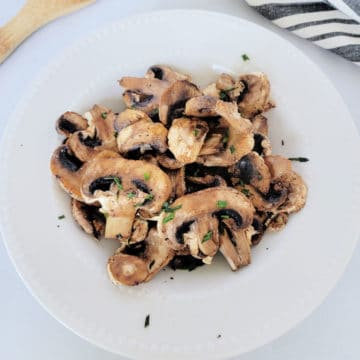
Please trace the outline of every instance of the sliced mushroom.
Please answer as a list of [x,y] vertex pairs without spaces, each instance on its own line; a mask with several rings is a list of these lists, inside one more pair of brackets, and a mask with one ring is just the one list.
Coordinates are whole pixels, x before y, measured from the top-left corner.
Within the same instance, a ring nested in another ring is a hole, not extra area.
[[271,155],[272,149],[269,138],[268,137],[268,129],[267,118],[264,116],[259,114],[255,116],[252,120],[253,129],[254,135],[254,142],[255,142],[254,146],[253,151],[257,152],[259,155],[263,155],[266,156]]
[[149,229],[147,221],[137,218],[133,223],[132,229],[132,233],[128,242],[128,244],[132,244],[141,242],[145,240],[148,234]]
[[190,76],[175,71],[169,67],[164,65],[152,65],[148,70],[145,76],[147,78],[153,78],[165,81],[172,83],[178,80],[190,80]]
[[224,150],[224,145],[223,138],[224,140],[224,135],[220,133],[212,133],[207,136],[201,149],[199,155],[211,155],[216,154]]
[[134,152],[138,152],[139,154],[143,154],[149,151],[153,151],[163,153],[167,150],[167,138],[168,130],[160,123],[153,123],[152,121],[144,120],[140,120],[124,128],[118,133],[117,140],[118,149],[121,154],[126,154]]
[[167,243],[162,236],[161,237],[155,229],[151,229],[145,241],[136,244],[132,246],[127,246],[123,249],[119,249],[114,255],[109,258],[107,270],[111,280],[117,285],[123,284],[124,285],[133,286],[150,280],[163,268],[168,264],[175,254],[174,250]]
[[256,115],[268,110],[275,106],[270,100],[270,84],[268,79],[266,75],[262,73],[258,72],[253,72],[255,73],[245,74],[240,76],[239,79],[245,86],[244,94],[241,99],[238,103],[239,110],[242,116],[246,118],[252,118]]
[[64,114],[60,116],[56,123],[56,129],[58,133],[65,136],[66,137],[70,136],[74,132],[83,130],[87,129],[88,125],[88,123],[86,119],[79,114],[74,112],[69,112],[69,111],[64,113]]
[[206,117],[217,116],[215,109],[217,98],[211,96],[204,95],[191,98],[186,102],[185,109],[185,115],[189,116],[202,117]]
[[90,112],[85,114],[89,122],[89,126],[86,130],[74,132],[68,139],[67,144],[74,154],[82,161],[87,161],[93,157],[99,152],[106,149],[111,150],[116,150],[116,140],[114,132],[114,126],[115,114],[110,110],[104,107],[97,105],[95,105]]
[[178,118],[173,121],[168,134],[168,141],[169,149],[178,161],[184,164],[195,162],[202,147],[207,133],[209,129],[205,121],[185,118]]
[[74,199],[72,199],[71,204],[73,217],[83,230],[85,232],[93,236],[98,239],[104,235],[105,223],[105,218],[103,214],[99,210],[99,206],[89,205]]
[[283,229],[287,223],[288,221],[289,216],[287,213],[281,212],[275,216],[269,223],[267,227],[270,231],[279,231]]
[[238,184],[240,179],[240,181],[246,184],[250,184],[260,191],[260,192],[265,194],[268,193],[270,187],[271,175],[269,170],[262,157],[255,152],[251,152],[243,157],[235,164],[229,170],[232,175],[233,179],[233,184]]
[[197,162],[204,164],[206,166],[231,166],[251,151],[254,145],[254,140],[252,130],[252,126],[250,121],[241,117],[237,110],[236,104],[222,101],[218,101],[216,107],[216,112],[227,122],[229,127],[227,140],[225,144],[225,149],[221,152],[217,154],[201,156],[198,157]]
[[145,113],[143,111],[132,109],[126,109],[117,115],[115,120],[114,121],[114,129],[118,132],[119,132],[123,129],[139,121],[146,121],[150,122],[151,120],[149,116]]
[[191,98],[202,95],[197,86],[190,82],[186,80],[180,80],[182,81],[177,81],[170,85],[162,95],[160,99],[159,106],[159,116],[160,120],[164,125],[171,124],[174,119],[182,117],[184,113],[185,109],[185,105],[187,101]]
[[76,157],[70,150],[67,145],[62,145],[55,150],[51,158],[50,164],[51,172],[56,178],[62,188],[73,198],[82,201],[83,199],[80,191],[80,187],[81,179],[83,172],[82,168],[84,163]]
[[227,186],[226,182],[221,176],[217,175],[212,175],[208,174],[202,177],[188,176],[186,178],[186,193],[190,193],[206,189],[207,188],[212,187]]
[[105,233],[105,237],[112,238],[118,238],[124,240],[129,239],[131,234],[136,212],[143,210],[150,214],[156,215],[161,209],[163,203],[169,198],[171,191],[171,183],[169,177],[155,165],[141,160],[129,160],[122,158],[116,153],[109,151],[103,151],[87,163],[84,168],[84,173],[82,177],[81,188],[82,195],[87,203],[99,202],[101,205],[101,210],[107,217]]
[[269,136],[268,135],[268,125],[267,118],[264,116],[260,114],[258,115],[257,115],[251,120],[253,128],[253,132],[256,134],[259,134],[264,136],[265,137]]
[[185,169],[183,166],[182,168],[173,170],[167,169],[166,172],[169,177],[172,184],[172,191],[170,197],[172,199],[174,199],[180,197],[184,195],[186,191],[185,178]]
[[171,152],[172,151],[168,150],[163,154],[158,155],[157,159],[160,165],[168,169],[172,169],[173,170],[182,168],[184,165],[183,163],[177,160]]
[[[172,247],[176,250],[181,250],[188,247],[192,256],[203,259],[206,263],[211,262],[211,259],[219,243],[217,230],[218,222],[225,218],[229,220],[234,220],[230,224],[233,231],[243,229],[251,225],[254,212],[254,209],[250,201],[242,194],[232,188],[224,187],[216,187],[185,195],[177,199],[170,207],[177,210],[170,214],[165,212],[160,215],[158,223],[158,229],[169,241]],[[209,241],[211,242],[205,245]]]

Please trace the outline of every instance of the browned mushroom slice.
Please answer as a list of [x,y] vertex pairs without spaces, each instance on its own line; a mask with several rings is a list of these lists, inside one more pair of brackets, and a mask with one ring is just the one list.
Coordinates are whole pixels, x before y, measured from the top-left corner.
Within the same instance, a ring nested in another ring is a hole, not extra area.
[[242,157],[237,163],[232,166],[229,170],[233,178],[233,184],[238,184],[240,179],[241,183],[250,184],[260,191],[260,192],[265,194],[268,193],[270,187],[271,175],[269,170],[262,157],[255,152],[250,152],[250,153]]
[[268,128],[267,119],[265,116],[261,115],[257,115],[250,121],[252,121],[254,136],[254,142],[255,142],[254,146],[253,151],[257,152],[259,155],[263,155],[266,156],[271,155],[272,149],[270,142],[268,138]]
[[132,109],[126,109],[117,115],[116,119],[114,121],[114,129],[118,132],[127,127],[141,120],[150,122],[151,120],[149,116],[145,113],[143,111]]
[[232,101],[239,102],[241,99],[246,89],[245,84],[241,81],[234,81],[234,79],[228,74],[224,74],[224,73],[219,76],[219,77],[216,82],[216,86],[219,91],[219,98],[224,101]]
[[252,73],[248,74],[240,75],[239,79],[245,86],[245,90],[242,96],[241,101],[238,101],[238,105],[240,113],[246,118],[251,118],[263,112],[268,110],[275,106],[270,100],[270,84],[268,79],[266,75],[262,73]]
[[220,94],[220,90],[217,88],[216,83],[211,83],[203,89],[202,88],[202,92],[204,96],[208,96],[213,97],[218,99]]
[[186,193],[190,193],[202,190],[211,187],[227,186],[226,182],[221,176],[217,175],[212,175],[208,174],[202,177],[188,176],[186,178]]
[[131,152],[139,152],[139,154],[144,154],[145,152],[152,151],[163,153],[167,150],[167,138],[168,130],[160,123],[153,123],[152,121],[140,120],[122,129],[118,134],[117,139],[117,143],[120,154],[127,154]]
[[202,96],[193,97],[186,102],[185,109],[185,113],[187,116],[206,117],[217,116],[215,109],[217,98],[209,96],[204,95]]
[[245,229],[242,229],[231,232],[228,227],[223,225],[220,232],[220,251],[227,261],[232,270],[235,271],[241,267],[250,264],[251,260],[251,231],[250,227]]
[[81,179],[83,172],[82,168],[84,163],[76,157],[66,145],[62,145],[55,150],[51,158],[50,164],[51,172],[56,178],[60,185],[71,197],[81,201],[83,200],[80,190]]
[[155,229],[151,229],[145,241],[128,246],[123,249],[119,249],[108,261],[108,273],[114,284],[119,285],[121,284],[131,286],[146,282],[150,280],[163,268],[168,264],[175,254],[174,250],[167,243],[162,236],[161,237]]
[[267,138],[268,134],[268,125],[267,118],[264,116],[260,114],[258,115],[257,115],[251,120],[253,128],[253,132],[256,134],[260,134]]
[[264,160],[269,169],[271,173],[272,178],[277,178],[292,171],[292,164],[290,160],[279,155],[270,155],[272,156],[268,156],[264,157]]
[[156,78],[145,78],[127,77],[123,77],[119,82],[120,86],[121,86],[126,90],[123,94],[123,99],[127,107],[134,109],[140,110],[148,114],[158,108],[159,104],[160,98],[165,90],[169,87],[169,83],[167,81],[163,81]]
[[[185,195],[177,199],[171,206],[174,212],[164,212],[160,215],[158,223],[158,229],[169,241],[172,247],[176,250],[181,250],[185,248],[189,248],[192,256],[197,257],[202,257],[208,263],[210,262],[215,250],[213,249],[219,244],[217,236],[217,222],[212,220],[216,218],[220,221],[226,218],[234,221],[231,224],[234,231],[246,228],[251,225],[254,212],[254,209],[250,201],[242,194],[232,188],[226,187],[216,187]],[[207,245],[203,245],[208,241],[212,241]]]
[[169,177],[172,184],[172,191],[170,197],[172,199],[174,199],[180,197],[184,195],[186,191],[185,178],[185,169],[183,166],[182,168],[173,170],[167,169],[166,172]]
[[82,177],[81,188],[82,195],[87,203],[100,202],[102,213],[107,214],[105,236],[109,238],[129,239],[137,210],[143,210],[150,214],[156,215],[161,209],[163,203],[168,199],[171,192],[171,182],[167,175],[155,165],[141,160],[129,160],[122,158],[116,153],[109,151],[103,151],[87,163],[84,167],[84,173]]
[[208,134],[200,151],[199,155],[211,155],[216,154],[223,150],[224,149],[224,145],[223,138],[224,140],[224,135],[220,133],[210,133],[212,134]]
[[223,151],[217,154],[201,156],[198,157],[197,162],[204,164],[206,166],[231,166],[251,151],[254,145],[254,140],[252,130],[252,126],[250,121],[241,117],[237,110],[236,104],[228,102],[218,101],[216,107],[216,111],[228,124],[228,136]]
[[172,83],[178,80],[190,80],[190,76],[175,71],[169,67],[164,65],[152,65],[148,70],[145,76],[147,78],[153,78],[165,81]]
[[56,129],[58,133],[65,136],[66,137],[70,136],[74,132],[83,130],[87,129],[88,125],[88,123],[86,119],[79,114],[75,112],[69,112],[69,111],[62,114],[58,120],[57,119],[56,125]]
[[289,215],[286,213],[282,212],[278,214],[269,222],[269,223],[267,227],[270,231],[279,231],[283,229],[287,223],[288,221]]
[[115,114],[110,110],[104,107],[97,105],[95,105],[91,110],[85,114],[89,122],[89,126],[86,130],[73,133],[68,139],[67,144],[74,154],[82,161],[87,161],[96,155],[98,152],[106,149],[111,150],[116,150],[116,139],[114,133],[114,128]]
[[185,105],[187,101],[191,98],[202,95],[197,86],[190,82],[186,80],[180,80],[182,81],[177,81],[170,85],[162,95],[160,99],[159,106],[159,116],[160,120],[164,125],[171,124],[174,119],[182,117],[184,113],[185,109]]
[[159,164],[164,167],[168,169],[172,169],[173,170],[182,168],[184,165],[183,163],[177,160],[171,152],[172,151],[168,150],[163,154],[158,155],[157,159]]
[[85,204],[85,203],[72,199],[71,204],[73,217],[83,230],[85,232],[93,236],[97,239],[104,235],[105,223],[105,218],[103,214],[99,211],[99,207],[97,206]]
[[132,233],[128,242],[128,244],[132,244],[144,241],[146,238],[149,230],[148,226],[148,222],[146,220],[136,219],[135,220],[132,227]]
[[173,121],[168,133],[168,144],[170,150],[177,160],[184,164],[195,162],[196,159],[204,142],[204,140],[208,131],[208,124],[204,121],[185,118],[180,118]]

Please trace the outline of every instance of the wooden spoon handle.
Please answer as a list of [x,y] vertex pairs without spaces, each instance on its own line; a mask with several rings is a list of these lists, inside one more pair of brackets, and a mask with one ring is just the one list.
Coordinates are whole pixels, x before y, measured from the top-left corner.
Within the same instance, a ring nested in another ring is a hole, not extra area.
[[56,18],[77,10],[95,1],[96,0],[82,0],[68,1],[65,4],[64,1],[38,0],[28,0],[16,16],[12,19],[0,29],[0,64],[31,34],[45,24],[55,19]]

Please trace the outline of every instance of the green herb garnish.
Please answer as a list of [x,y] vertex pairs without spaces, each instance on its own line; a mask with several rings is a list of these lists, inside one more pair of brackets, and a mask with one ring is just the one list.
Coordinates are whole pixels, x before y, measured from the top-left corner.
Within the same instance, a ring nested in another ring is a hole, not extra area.
[[148,173],[144,173],[144,180],[147,181],[150,179],[150,174]]
[[238,185],[243,186],[241,187],[245,186],[245,184],[243,180],[241,179],[239,179]]
[[232,154],[236,151],[234,150],[236,150],[234,145],[231,145],[229,149]]
[[101,115],[102,118],[105,119],[107,118],[108,113],[106,112],[102,112]]
[[202,241],[200,242],[203,243],[209,241],[212,237],[212,231],[208,231],[203,237]]
[[150,315],[147,315],[145,319],[144,328],[147,328],[150,324]]
[[242,57],[243,61],[249,61],[250,59],[248,55],[246,54],[242,54]]
[[135,197],[136,195],[136,193],[135,192],[131,192],[127,194],[128,198],[131,199]]
[[221,90],[219,94],[219,98],[224,101],[229,100],[229,97],[226,91],[225,90]]
[[65,215],[62,215],[58,216],[58,219],[61,220],[65,218]]
[[231,217],[228,215],[220,215],[221,219],[228,219]]
[[222,200],[218,200],[216,204],[218,208],[223,209],[224,207],[225,209],[227,205],[227,201]]
[[304,157],[289,157],[291,158],[287,158],[292,161],[304,162],[308,162],[309,160],[308,158]]
[[175,212],[171,212],[163,219],[162,223],[165,224],[174,219],[175,215]]
[[113,179],[119,190],[123,190],[123,185],[122,187],[121,181],[119,177],[113,177]]
[[196,138],[199,134],[199,130],[197,129],[196,128],[193,132],[193,133]]
[[226,129],[224,133],[224,135],[222,139],[222,143],[225,144],[228,142],[229,138],[229,129]]
[[157,108],[155,109],[153,109],[149,114],[150,118],[151,117],[155,116],[159,114],[159,109]]
[[145,200],[152,200],[154,197],[154,195],[152,194],[148,194],[145,196]]
[[177,206],[173,207],[170,207],[168,202],[165,202],[163,205],[162,209],[163,209],[165,213],[171,213],[176,211],[180,209],[182,206],[181,204]]
[[241,189],[241,191],[245,196],[249,197],[251,193],[250,192],[248,189],[244,188],[245,189]]

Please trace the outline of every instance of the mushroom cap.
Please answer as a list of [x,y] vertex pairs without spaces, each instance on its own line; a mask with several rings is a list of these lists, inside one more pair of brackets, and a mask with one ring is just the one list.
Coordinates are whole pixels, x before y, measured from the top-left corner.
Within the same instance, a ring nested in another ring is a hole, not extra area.
[[270,186],[271,176],[269,169],[265,163],[264,159],[255,152],[250,152],[250,153],[242,157],[237,163],[232,166],[229,170],[233,178],[235,184],[238,183],[239,179],[246,184],[250,184],[260,191],[262,193],[266,194],[269,190]]
[[140,120],[122,129],[118,134],[117,139],[117,143],[120,154],[126,154],[134,151],[138,151],[142,154],[150,150],[154,150],[163,154],[167,149],[167,138],[168,130],[160,123],[153,123],[152,121],[144,120]]
[[83,172],[83,162],[76,157],[70,150],[67,145],[60,145],[54,152],[51,158],[50,163],[50,168],[52,173],[56,178],[61,187],[73,198],[82,201],[83,199],[80,189],[81,180]]
[[165,212],[161,213],[158,223],[158,229],[170,242],[174,249],[180,249],[184,247],[184,242],[181,237],[183,233],[187,233],[192,223],[203,217],[211,218],[212,217],[220,217],[225,215],[231,219],[235,219],[231,225],[235,229],[240,229],[248,227],[252,222],[254,208],[250,201],[242,194],[233,188],[225,187],[215,187],[185,195],[177,199],[171,206],[173,208],[181,207],[174,212],[174,218],[170,221],[166,221],[166,218],[169,214]]
[[56,129],[58,133],[65,136],[66,137],[70,136],[73,132],[84,130],[88,127],[88,123],[86,119],[78,113],[68,111],[63,114],[59,118],[56,123]]
[[195,162],[203,145],[207,133],[209,128],[206,122],[200,120],[184,118],[178,118],[173,121],[168,133],[168,141],[169,149],[177,160],[183,164]]
[[211,96],[205,95],[195,97],[191,98],[186,102],[185,107],[185,114],[188,116],[202,117],[206,117],[217,116],[215,109],[217,98]]
[[191,80],[191,76],[183,74],[175,71],[171,68],[168,66],[156,64],[150,67],[147,71],[145,75],[146,78],[154,78],[172,83],[178,80]]
[[144,246],[142,246],[140,242],[140,249],[136,243],[135,245],[141,250],[133,249],[128,246],[123,249],[119,249],[114,255],[109,258],[108,265],[108,273],[112,281],[117,285],[121,284],[131,286],[146,282],[153,278],[160,270],[168,264],[175,254],[174,250],[170,247],[163,237],[159,235],[155,229],[151,229],[145,241],[143,242]]
[[126,109],[117,115],[115,120],[114,121],[114,129],[119,132],[123,129],[141,120],[150,122],[151,120],[149,116],[144,112],[139,110],[131,109]]
[[74,199],[72,199],[71,202],[72,214],[74,218],[79,225],[85,233],[92,235],[94,238],[98,239],[104,235],[105,223],[105,218],[103,214],[99,210],[99,206],[89,205]]
[[165,125],[169,123],[171,124],[172,120],[182,117],[185,110],[185,105],[187,101],[191,98],[202,95],[200,91],[196,85],[186,80],[181,80],[173,83],[164,91],[160,99],[159,106],[159,117],[161,122]]
[[228,139],[225,145],[225,149],[218,154],[199,156],[197,162],[204,164],[206,166],[230,166],[234,164],[253,149],[254,145],[254,139],[252,131],[252,126],[250,121],[244,118],[238,113],[236,104],[219,100],[215,107],[217,114],[221,116],[228,124],[229,128],[228,135]]
[[263,112],[268,110],[275,106],[270,100],[270,83],[267,77],[264,73],[258,72],[253,72],[255,73],[245,74],[240,76],[239,79],[245,86],[245,91],[240,102],[238,102],[238,107],[241,114],[246,118],[251,118]]

